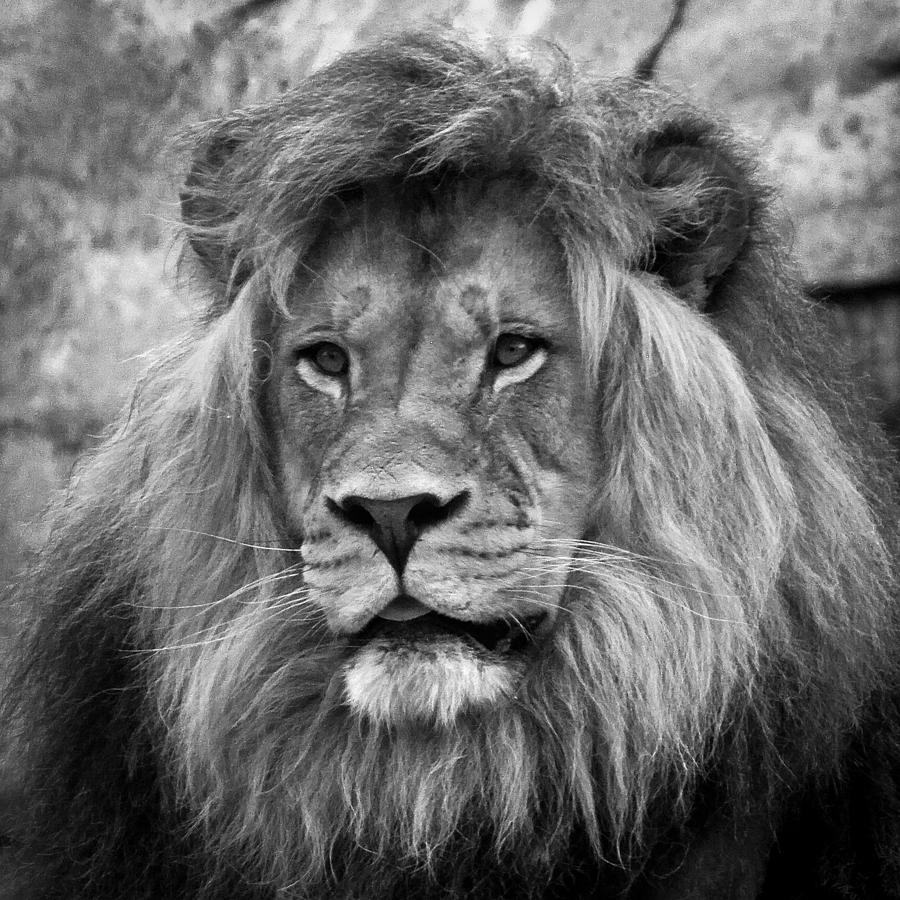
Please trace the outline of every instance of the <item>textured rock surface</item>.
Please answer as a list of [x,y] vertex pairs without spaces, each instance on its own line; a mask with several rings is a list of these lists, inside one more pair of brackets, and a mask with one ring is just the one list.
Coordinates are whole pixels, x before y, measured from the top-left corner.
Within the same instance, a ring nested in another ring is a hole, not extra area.
[[895,276],[900,272],[900,138],[897,125],[900,106],[900,25],[895,0],[817,0],[781,4],[760,0],[728,4],[706,0],[691,5],[688,25],[672,42],[660,68],[661,76],[681,85],[762,140],[775,176],[783,184],[785,203],[796,227],[796,251],[808,280],[843,283]]

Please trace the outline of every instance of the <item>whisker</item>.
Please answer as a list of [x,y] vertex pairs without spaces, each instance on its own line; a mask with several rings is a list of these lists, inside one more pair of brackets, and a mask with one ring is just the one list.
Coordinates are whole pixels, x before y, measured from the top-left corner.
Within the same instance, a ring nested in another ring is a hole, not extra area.
[[624,547],[593,540],[583,539],[541,538],[540,543],[548,545],[557,545],[588,552],[601,551],[618,558],[625,558],[644,561],[651,563],[686,567],[694,565],[689,561],[685,561],[646,554]]
[[[715,616],[696,609],[668,594],[653,589],[646,583],[636,578],[623,577],[623,572],[612,567],[607,567],[599,572],[586,567],[571,566],[567,569],[573,573],[587,575],[599,579],[612,578],[639,594],[648,596],[661,603],[679,608],[691,615],[706,621],[741,627],[748,625],[745,621]],[[689,591],[695,594],[711,597],[726,597],[733,599],[735,595],[731,594],[725,595],[689,585],[667,580],[652,573],[642,573],[650,581],[676,589]],[[568,581],[561,584],[546,583],[541,587],[551,589],[572,590],[596,596],[597,588]],[[519,593],[529,597],[542,594],[539,589],[519,588]],[[533,569],[535,577],[544,574],[552,574],[556,569]],[[568,609],[563,605],[559,605],[559,609]]]
[[[253,602],[261,607],[265,605],[267,614],[262,618],[252,623],[255,627],[261,627],[276,619],[287,619],[286,614],[306,609],[313,605],[308,595],[308,590],[305,586],[297,590],[265,599],[260,598]],[[192,649],[197,647],[213,645],[227,639],[234,631],[236,620],[230,619],[210,623],[201,628],[183,635],[184,638],[198,637],[205,634],[213,635],[206,639],[151,648],[137,648],[134,653],[156,653],[164,651]],[[321,623],[311,617],[306,621],[313,626]],[[211,608],[222,601],[220,600],[207,605]],[[215,632],[221,630],[226,632],[216,637]]]
[[301,553],[302,549],[298,547],[286,547],[275,544],[262,544],[249,542],[213,533],[176,526],[148,526],[148,530],[170,531],[205,537],[232,544],[245,547],[249,549],[268,550],[289,553]]
[[134,604],[134,608],[148,610],[172,611],[196,609],[201,610],[211,609],[218,605],[233,599],[244,604],[253,605],[267,602],[268,598],[257,597],[253,599],[244,600],[240,599],[240,594],[272,582],[287,580],[297,577],[299,570],[291,571],[297,567],[291,567],[279,573],[263,576],[236,589],[229,594],[216,600],[203,603],[162,605],[150,604]]
[[[211,637],[207,639],[148,648],[137,648],[130,652],[137,654],[157,654],[165,652],[188,650],[219,644],[235,636],[235,632],[233,628],[221,635]],[[276,610],[275,613],[255,623],[256,626],[263,626],[276,619],[283,618],[283,610]],[[221,622],[210,626],[209,630],[217,629],[221,627],[234,626],[235,622]],[[311,620],[310,625],[318,624]],[[202,630],[194,634],[202,634]]]

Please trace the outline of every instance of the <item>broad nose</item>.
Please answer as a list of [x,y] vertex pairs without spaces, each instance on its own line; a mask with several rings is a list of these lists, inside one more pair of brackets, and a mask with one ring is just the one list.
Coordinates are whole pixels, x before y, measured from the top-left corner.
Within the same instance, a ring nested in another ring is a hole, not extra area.
[[397,572],[402,573],[411,550],[421,533],[428,528],[440,524],[458,513],[465,504],[469,492],[462,491],[445,502],[432,493],[420,493],[390,499],[353,495],[334,500],[329,498],[329,506],[336,515],[348,522],[366,531]]

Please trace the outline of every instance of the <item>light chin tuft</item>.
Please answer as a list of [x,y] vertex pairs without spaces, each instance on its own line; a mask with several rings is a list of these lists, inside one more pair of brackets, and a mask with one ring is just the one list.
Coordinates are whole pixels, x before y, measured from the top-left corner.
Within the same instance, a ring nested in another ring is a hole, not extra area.
[[515,666],[506,662],[483,659],[457,639],[436,641],[427,648],[398,646],[392,642],[376,640],[358,651],[344,669],[345,697],[354,712],[377,724],[394,725],[414,721],[448,727],[465,711],[502,702],[513,694],[520,675]]

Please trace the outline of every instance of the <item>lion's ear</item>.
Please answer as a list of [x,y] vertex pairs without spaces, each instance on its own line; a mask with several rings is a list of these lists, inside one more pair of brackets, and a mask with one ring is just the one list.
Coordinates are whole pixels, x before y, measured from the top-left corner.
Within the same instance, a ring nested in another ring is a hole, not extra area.
[[653,225],[653,235],[645,260],[646,269],[662,276],[679,296],[701,309],[708,309],[714,306],[716,287],[743,248],[750,231],[751,187],[741,169],[718,149],[679,141],[666,140],[657,142],[641,154],[641,175],[647,188]]
[[231,196],[227,174],[235,153],[241,142],[229,134],[218,134],[201,143],[194,155],[192,165],[180,194],[181,213],[190,245],[216,284],[235,287],[235,281],[243,280],[233,271],[236,255],[231,236],[231,226],[235,217],[235,209],[229,201]]

